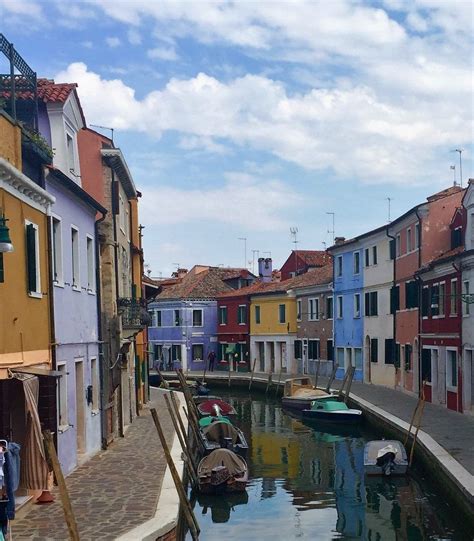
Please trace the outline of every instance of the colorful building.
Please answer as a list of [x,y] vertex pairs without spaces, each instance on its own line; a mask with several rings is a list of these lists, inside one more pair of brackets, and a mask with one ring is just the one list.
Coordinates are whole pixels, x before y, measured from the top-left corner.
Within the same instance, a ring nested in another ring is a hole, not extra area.
[[293,250],[288,258],[280,269],[280,279],[283,281],[304,273],[313,268],[317,268],[322,267],[329,263],[331,259],[329,254],[325,251],[311,250]]

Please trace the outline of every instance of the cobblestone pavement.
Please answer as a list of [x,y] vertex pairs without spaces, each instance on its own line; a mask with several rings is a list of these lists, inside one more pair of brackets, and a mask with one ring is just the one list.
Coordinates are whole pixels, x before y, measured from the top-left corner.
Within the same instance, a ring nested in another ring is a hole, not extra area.
[[[102,451],[76,470],[66,478],[68,488],[79,529],[81,541],[112,540],[153,517],[156,507],[166,466],[166,462],[149,409],[142,410],[141,416],[135,419],[123,438],[116,440],[107,451]],[[25,540],[43,541],[65,540],[69,538],[57,488],[53,492],[56,498],[55,503],[47,505],[33,505],[24,517],[19,516],[11,523],[14,541]],[[161,391],[152,390],[151,406],[162,412],[160,420],[170,444],[174,432]]]
[[[474,475],[474,416],[467,414],[461,414],[447,409],[445,405],[426,403],[421,424],[421,429],[428,434],[453,456],[467,471]],[[419,398],[397,390],[382,386],[353,381],[351,389],[351,393],[379,407],[405,421],[409,424]],[[217,377],[222,378],[227,384],[228,372],[220,372],[206,373],[206,379]],[[267,381],[268,374],[255,372],[254,378]],[[250,378],[249,373],[232,373],[232,377]],[[321,376],[317,386],[326,386],[328,379]],[[333,387],[337,389],[341,384],[341,380],[334,380]],[[196,376],[202,372],[189,372],[189,376]],[[282,382],[291,376],[282,375]],[[274,374],[273,380],[277,381],[278,375]],[[219,394],[213,392],[210,382],[211,394]],[[290,377],[300,377],[295,375]]]

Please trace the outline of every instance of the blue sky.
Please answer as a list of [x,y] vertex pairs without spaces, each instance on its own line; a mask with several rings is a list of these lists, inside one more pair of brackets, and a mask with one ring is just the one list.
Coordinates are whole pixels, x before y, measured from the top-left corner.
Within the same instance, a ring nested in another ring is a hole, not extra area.
[[252,258],[251,249],[272,253],[275,268],[282,264],[292,247],[289,227],[298,226],[299,249],[320,249],[330,241],[331,217],[325,213],[335,211],[336,235],[350,237],[387,222],[387,197],[391,197],[392,218],[453,182],[452,163],[459,178],[458,158],[449,150],[463,147],[463,178],[472,177],[473,92],[472,83],[472,5],[471,1],[416,0],[277,2],[179,2],[136,0],[43,1],[33,0],[0,0],[1,30],[39,74],[63,82],[76,82],[88,123],[114,127],[116,144],[122,148],[142,195],[140,220],[145,226],[145,255],[154,276],[170,274],[176,263],[190,268],[195,263],[234,265],[244,264],[244,245],[238,238],[247,237],[247,262]]

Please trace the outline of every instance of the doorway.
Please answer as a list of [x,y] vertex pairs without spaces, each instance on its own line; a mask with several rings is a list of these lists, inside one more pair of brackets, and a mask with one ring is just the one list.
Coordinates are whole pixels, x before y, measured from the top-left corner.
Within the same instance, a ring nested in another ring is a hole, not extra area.
[[84,454],[86,449],[85,440],[85,407],[84,374],[84,364],[82,360],[75,362],[75,386],[76,408],[76,426],[77,448],[77,454]]

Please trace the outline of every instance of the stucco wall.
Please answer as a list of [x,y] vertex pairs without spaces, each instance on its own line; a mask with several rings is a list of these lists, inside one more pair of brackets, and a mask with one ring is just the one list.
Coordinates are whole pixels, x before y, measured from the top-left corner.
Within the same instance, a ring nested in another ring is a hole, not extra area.
[[[250,331],[252,335],[268,335],[272,334],[279,335],[283,335],[289,333],[296,333],[296,303],[294,297],[288,297],[286,293],[284,295],[268,296],[251,296],[250,319]],[[284,324],[279,322],[279,304],[285,305],[285,320]],[[260,325],[255,322],[255,305],[260,306]]]

